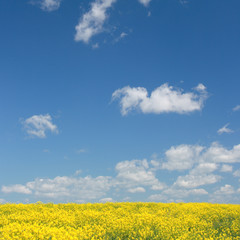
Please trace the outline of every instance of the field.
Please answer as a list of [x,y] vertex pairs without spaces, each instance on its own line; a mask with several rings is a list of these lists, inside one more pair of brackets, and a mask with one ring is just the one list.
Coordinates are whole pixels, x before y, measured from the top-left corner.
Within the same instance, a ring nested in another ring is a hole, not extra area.
[[92,239],[176,239],[240,239],[240,205],[197,203],[177,203],[164,204],[162,203],[117,203],[95,204],[47,204],[38,203],[34,204],[4,204],[0,205],[0,240],[20,239],[49,240]]

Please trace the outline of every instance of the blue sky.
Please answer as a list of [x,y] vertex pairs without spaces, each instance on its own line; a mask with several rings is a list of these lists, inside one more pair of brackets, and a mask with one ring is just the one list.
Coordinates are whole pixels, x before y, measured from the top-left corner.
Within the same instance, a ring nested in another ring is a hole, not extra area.
[[240,131],[239,66],[240,60],[239,1],[213,0],[181,0],[95,0],[91,1],[41,0],[24,1],[4,0],[0,2],[0,27],[1,31],[0,46],[0,122],[1,126],[0,143],[0,157],[1,161],[0,176],[0,202],[95,202],[118,201],[194,202],[213,202],[240,203]]

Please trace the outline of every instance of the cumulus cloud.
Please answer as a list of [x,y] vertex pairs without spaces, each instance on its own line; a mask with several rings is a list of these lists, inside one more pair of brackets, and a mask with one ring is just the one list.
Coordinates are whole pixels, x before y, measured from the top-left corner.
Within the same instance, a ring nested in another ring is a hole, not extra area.
[[199,188],[201,189],[181,189],[173,188],[173,187],[165,190],[161,193],[160,194],[156,194],[150,195],[148,199],[151,201],[179,201],[176,199],[182,199],[186,198],[190,196],[197,196],[208,195],[208,193],[205,189]]
[[137,0],[146,7],[148,6],[151,1],[152,0]]
[[219,133],[217,134],[230,133],[234,133],[232,132],[234,131],[229,128],[228,127],[229,123],[225,125],[217,131]]
[[215,171],[216,171],[218,167],[216,163],[200,163],[194,168],[188,174],[184,176],[179,176],[174,184],[175,185],[180,187],[189,188],[193,188],[204,185],[213,184],[221,180],[221,176],[219,176],[211,173]]
[[217,163],[235,163],[240,162],[240,144],[233,146],[233,148],[229,150],[225,148],[221,145],[215,142],[210,146],[212,147],[209,148],[202,154],[201,159],[202,161],[209,162],[209,161]]
[[147,191],[142,187],[135,187],[137,188],[132,188],[128,189],[128,192],[133,193],[142,193]]
[[174,147],[174,146],[165,152],[165,156],[167,161],[162,164],[162,168],[164,169],[171,170],[182,170],[191,169],[194,163],[198,161],[200,153],[204,148],[200,146],[196,145],[197,146],[191,145],[181,145]]
[[91,4],[91,8],[88,12],[83,15],[78,24],[75,28],[76,29],[75,40],[76,41],[82,41],[86,43],[88,43],[91,38],[95,35],[101,33],[103,30],[103,26],[108,17],[107,12],[107,11],[112,5],[117,0],[96,0],[92,3]]
[[[234,145],[232,149],[228,149],[216,142],[213,142],[209,148],[198,145],[184,145],[184,144],[176,146],[172,146],[170,149],[165,152],[165,157],[164,161],[161,166],[162,169],[175,170],[185,170],[190,169],[196,164],[203,163],[212,164],[207,166],[207,169],[211,170],[211,166],[215,168],[218,165],[213,165],[212,163],[240,163],[240,145]],[[154,163],[157,167],[157,162],[155,159]],[[200,170],[199,167],[196,169]],[[198,165],[203,166],[205,165]]]
[[2,186],[2,189],[1,189],[3,193],[12,193],[16,192],[14,193],[30,194],[32,193],[30,189],[29,188],[25,186],[20,184],[15,184],[17,185],[7,186]]
[[80,198],[84,200],[89,200],[99,198],[105,195],[108,190],[110,189],[111,185],[111,177],[105,176],[101,176],[94,178],[90,176],[82,177],[69,177],[65,176],[61,177],[59,176],[53,179],[35,179],[34,181],[26,183],[26,186],[33,191],[36,196],[48,198],[65,198],[78,199]]
[[236,170],[233,174],[234,177],[240,177],[240,169]]
[[232,172],[233,168],[231,165],[223,164],[221,170],[219,171],[224,172]]
[[46,136],[46,132],[49,131],[53,133],[58,133],[58,131],[57,126],[52,123],[52,119],[50,115],[48,114],[44,115],[35,115],[23,121],[22,123],[28,135],[37,137],[41,138],[45,138]]
[[69,200],[77,202],[80,198],[83,201],[87,201],[99,199],[106,195],[109,190],[114,188],[115,190],[120,188],[124,191],[132,193],[138,193],[146,191],[144,187],[154,190],[161,190],[165,188],[165,184],[160,182],[156,177],[154,172],[150,169],[148,160],[134,160],[128,161],[119,162],[116,166],[117,175],[115,177],[105,176],[99,176],[94,178],[90,176],[80,177],[78,173],[71,177],[65,176],[58,176],[52,179],[50,178],[38,178],[33,181],[28,182],[24,185],[2,186],[2,192],[7,193],[14,193],[31,194],[34,196],[39,198],[61,200]]
[[213,193],[215,194],[226,195],[227,193],[227,195],[231,194],[235,194],[233,193],[235,192],[233,187],[231,185],[227,184],[224,186],[223,186],[218,190]]
[[140,190],[142,185],[143,186],[149,186],[154,190],[159,190],[164,188],[166,184],[159,182],[155,175],[155,172],[150,169],[149,166],[148,162],[145,158],[144,160],[139,160],[125,161],[121,162],[116,165],[117,176],[116,179],[116,185],[129,189],[131,189],[130,192],[131,192],[137,189]]
[[81,198],[83,202],[85,200],[90,200],[102,197],[110,189],[111,185],[111,178],[106,176],[105,177],[101,176],[94,178],[88,176],[83,178],[81,177],[69,177],[65,176],[61,177],[59,176],[52,179],[47,178],[45,179],[35,179],[34,181],[28,182],[24,185],[19,184],[11,186],[2,186],[2,192],[7,193],[13,193],[32,194],[39,198],[55,199],[56,200],[66,199],[78,201],[79,198]]
[[132,88],[129,86],[116,90],[112,95],[112,100],[119,99],[120,103],[121,111],[122,115],[127,115],[130,111],[134,110],[138,110],[145,114],[149,113],[153,113],[157,114],[173,112],[175,113],[184,114],[189,113],[195,111],[200,111],[203,107],[204,102],[207,97],[207,93],[203,84],[199,84],[194,90],[194,92],[183,93],[183,90],[175,89],[167,84],[164,84],[152,91],[149,97],[148,92],[145,88],[141,87]]
[[203,174],[199,175],[191,174],[191,173],[185,176],[180,176],[178,177],[176,182],[174,183],[178,186],[188,188],[193,188],[204,185],[213,184],[219,181],[220,181],[221,177],[217,175],[211,174]]
[[221,176],[219,176],[211,173],[217,170],[218,166],[216,163],[204,162],[206,163],[201,163],[199,164],[189,172],[190,173],[184,176],[179,176],[174,184],[175,185],[180,187],[189,188],[193,188],[204,185],[213,184],[221,180]]
[[[7,186],[2,186],[2,192],[6,194],[14,193],[27,194],[38,199],[61,201],[73,201],[77,202],[96,201],[102,202],[107,201],[112,201],[111,197],[106,197],[109,192],[115,196],[121,198],[121,194],[132,194],[141,193],[144,198],[149,191],[157,191],[157,194],[150,195],[149,200],[156,201],[178,201],[206,199],[217,202],[222,201],[220,196],[227,195],[233,195],[233,198],[224,198],[224,201],[237,202],[239,198],[236,191],[231,186],[226,185],[215,191],[216,184],[212,189],[209,185],[208,188],[212,193],[208,194],[206,190],[200,187],[217,183],[222,179],[226,180],[226,174],[220,175],[223,172],[232,172],[233,168],[233,163],[240,163],[240,145],[233,146],[230,150],[217,143],[213,143],[210,147],[205,147],[197,145],[181,145],[172,147],[165,152],[164,162],[157,160],[157,156],[152,160],[149,161],[145,159],[141,160],[122,161],[115,165],[115,176],[102,176],[94,177],[88,176],[84,177],[80,176],[78,171],[72,176],[58,176],[54,178],[38,178],[23,185],[19,184]],[[167,180],[168,186],[164,182],[166,178],[166,170],[181,170],[184,174],[176,176],[176,172]],[[233,176],[240,177],[239,169],[233,172]]]
[[234,107],[233,110],[233,111],[237,111],[240,110],[240,105],[238,105]]
[[102,203],[110,202],[114,202],[115,201],[111,198],[103,198],[98,201]]
[[229,203],[235,201],[238,203],[239,201],[239,197],[237,195],[238,191],[235,191],[233,186],[230,185],[230,184],[226,184],[223,186],[219,188],[221,189],[219,189],[212,194],[211,194],[210,198],[210,202],[225,203]]
[[57,10],[60,6],[62,0],[32,0],[31,2],[32,4],[36,4],[40,6],[42,10],[50,12],[53,11]]

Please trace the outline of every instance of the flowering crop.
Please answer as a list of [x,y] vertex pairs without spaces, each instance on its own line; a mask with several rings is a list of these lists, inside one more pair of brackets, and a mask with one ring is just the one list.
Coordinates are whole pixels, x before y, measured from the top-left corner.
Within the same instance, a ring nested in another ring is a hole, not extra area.
[[160,203],[117,203],[95,204],[47,204],[37,203],[35,204],[0,204],[0,239],[5,240],[20,239],[27,240],[31,239],[36,240],[57,240],[98,239],[111,240],[115,239],[119,240],[126,239],[147,239],[151,240],[156,239],[213,239],[240,239],[240,205],[197,203],[172,203],[168,204]]

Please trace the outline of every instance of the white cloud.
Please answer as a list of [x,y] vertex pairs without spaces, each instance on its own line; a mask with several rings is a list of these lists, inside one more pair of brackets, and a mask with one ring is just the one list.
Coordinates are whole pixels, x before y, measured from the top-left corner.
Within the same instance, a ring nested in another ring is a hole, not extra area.
[[112,5],[117,0],[96,0],[92,3],[91,4],[91,8],[88,12],[83,15],[78,24],[75,28],[76,29],[75,40],[76,41],[82,41],[86,43],[88,43],[91,38],[95,35],[101,33],[103,30],[103,26],[108,16],[107,15],[107,11]]
[[137,0],[146,7],[148,6],[148,4],[152,1],[150,0]]
[[226,185],[222,187],[218,190],[213,193],[215,194],[223,195],[227,195],[234,194],[235,193],[234,189],[231,185],[227,184]]
[[[233,166],[228,163],[236,163],[240,162],[240,145],[233,146],[233,149],[227,149],[217,143],[213,143],[209,148],[196,145],[181,145],[172,147],[165,152],[165,162],[157,160],[157,155],[153,156],[154,160],[149,161],[145,160],[139,160],[123,161],[118,163],[115,168],[116,172],[115,176],[82,177],[82,173],[78,171],[70,177],[64,176],[58,176],[54,178],[48,178],[44,179],[38,178],[23,185],[19,184],[7,186],[2,186],[2,193],[14,193],[27,194],[33,197],[40,199],[59,201],[72,201],[76,202],[81,201],[98,201],[103,202],[106,200],[113,201],[105,195],[110,192],[121,199],[121,194],[132,193],[130,194],[142,193],[143,198],[150,190],[159,191],[148,198],[149,200],[158,201],[164,200],[166,202],[187,200],[196,198],[198,202],[203,196],[208,194],[207,190],[197,187],[213,184],[219,182],[224,176],[215,174],[215,170],[219,174],[222,172],[228,172],[232,171]],[[217,202],[225,201],[234,202],[238,201],[237,191],[232,191],[228,184],[216,191],[207,186],[212,193],[207,196],[209,200]],[[168,184],[168,186],[159,179],[166,179],[166,170],[185,170],[182,176],[175,173],[166,180],[173,182]],[[233,176],[240,177],[240,170],[233,172]],[[233,198],[221,198],[225,192],[227,196],[233,194]],[[156,171],[160,171],[159,176]]]
[[6,202],[6,200],[1,198],[0,199],[0,204],[2,204]]
[[229,123],[225,125],[217,131],[219,133],[217,134],[229,133],[233,133],[234,131],[229,128],[228,127]]
[[132,188],[128,189],[128,192],[133,193],[142,193],[147,191],[142,187],[135,187],[137,188]]
[[236,177],[240,177],[240,169],[237,170],[232,174]]
[[224,163],[235,163],[240,162],[240,144],[238,145],[233,146],[233,147],[230,151],[219,144],[215,142],[213,143],[212,143],[211,147],[206,150],[207,151],[203,153],[201,157],[201,161],[207,162]]
[[194,175],[198,175],[211,173],[217,170],[218,166],[216,163],[213,163],[207,162],[205,163],[201,163],[195,167],[195,168],[190,171],[191,174]]
[[198,161],[199,155],[204,148],[200,146],[196,145],[197,146],[191,145],[181,145],[174,147],[174,146],[165,152],[166,159],[167,161],[162,164],[162,168],[164,169],[173,170],[184,170],[192,168],[193,164]]
[[31,2],[32,4],[36,4],[40,6],[42,10],[50,12],[53,11],[57,10],[60,6],[62,0],[32,0]]
[[116,179],[116,184],[121,187],[127,188],[128,190],[131,189],[142,186],[148,186],[155,190],[163,189],[165,186],[165,184],[160,182],[159,181],[155,176],[155,172],[150,169],[147,160],[143,159],[145,160],[136,160],[119,162],[116,166],[116,170],[118,173]]
[[30,194],[32,193],[30,189],[29,188],[25,186],[20,184],[15,184],[17,185],[7,186],[2,186],[2,189],[1,189],[3,193],[12,193],[16,192],[14,193]]
[[185,176],[180,176],[178,177],[176,182],[174,183],[178,186],[188,188],[193,188],[204,185],[213,184],[219,181],[220,181],[221,177],[217,175],[211,174],[203,174],[199,175],[191,174],[191,173]]
[[111,198],[103,198],[99,200],[100,203],[113,202],[115,201]]
[[53,179],[36,179],[32,182],[27,182],[26,186],[33,191],[36,196],[51,198],[60,198],[64,197],[73,199],[77,199],[81,198],[83,200],[95,199],[105,195],[106,192],[110,189],[111,185],[111,177],[105,176],[101,176],[94,178],[90,176],[84,177],[69,177],[65,176],[61,177],[59,176]]
[[128,34],[124,32],[123,31],[120,35],[120,36],[117,37],[114,41],[114,42],[118,42],[122,39],[126,37]]
[[199,164],[189,172],[190,173],[184,176],[179,176],[174,184],[175,185],[180,187],[189,188],[193,188],[204,185],[212,184],[217,182],[220,181],[221,177],[217,175],[212,174],[216,169],[217,171],[218,166],[216,163],[212,163],[206,162],[208,163],[201,163]]
[[210,202],[221,203],[232,203],[234,202],[239,203],[239,197],[237,196],[238,192],[238,190],[236,191],[235,192],[234,187],[228,184],[223,185],[225,186],[220,187],[220,189],[219,189],[212,194],[211,195],[209,200]]
[[158,191],[163,189],[166,188],[166,184],[164,183],[159,182],[157,183],[156,183],[151,186],[151,190]]
[[195,111],[200,111],[203,107],[203,103],[207,96],[204,85],[200,84],[194,89],[197,93],[192,92],[184,93],[180,89],[175,89],[167,84],[163,84],[152,92],[149,97],[146,89],[142,87],[132,88],[128,86],[121,89],[116,90],[112,95],[112,100],[120,99],[121,111],[122,115],[127,115],[131,111],[136,109],[146,114],[149,113],[153,113],[157,114],[173,112],[175,113],[184,114]]
[[96,49],[99,48],[99,44],[97,43],[96,43],[92,45],[92,49]]
[[147,198],[151,201],[163,201],[167,200],[167,197],[165,195],[161,194],[154,194],[152,195],[151,195]]
[[50,115],[48,114],[44,115],[35,115],[23,121],[22,123],[27,133],[31,136],[33,136],[41,138],[45,138],[46,136],[46,131],[50,131],[54,133],[58,133],[58,131],[57,126],[52,123],[52,119]]
[[[216,168],[216,165],[211,163],[235,163],[240,162],[240,144],[233,146],[233,148],[229,150],[218,143],[214,141],[209,148],[198,145],[184,145],[184,144],[176,146],[172,146],[170,149],[165,152],[165,162],[162,163],[162,168],[170,170],[184,170],[191,169],[194,164],[204,163],[209,165],[205,169],[211,169],[211,167]],[[153,159],[153,165],[157,167],[160,163]],[[199,166],[203,167],[203,164]]]
[[201,83],[199,84],[194,88],[196,91],[203,92],[205,93],[206,91],[206,87]]
[[79,154],[88,152],[87,151],[87,150],[82,148],[83,149],[78,149],[77,152]]
[[240,110],[240,105],[238,105],[234,107],[233,110],[233,111],[237,111]]
[[189,189],[191,190],[183,189],[178,189],[170,188],[165,190],[164,189],[163,194],[169,195],[173,197],[185,198],[186,197],[190,195],[205,195],[209,193],[204,189],[200,188],[201,189]]
[[232,172],[233,168],[231,165],[223,164],[221,170],[219,171],[224,172]]
[[148,197],[150,198],[147,198],[151,201],[178,201],[176,200],[180,198],[182,199],[191,196],[195,196],[208,195],[208,193],[205,189],[199,188],[201,189],[189,189],[191,190],[185,189],[181,189],[173,188],[173,187],[165,190],[160,194],[154,194]]

